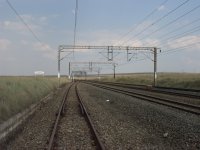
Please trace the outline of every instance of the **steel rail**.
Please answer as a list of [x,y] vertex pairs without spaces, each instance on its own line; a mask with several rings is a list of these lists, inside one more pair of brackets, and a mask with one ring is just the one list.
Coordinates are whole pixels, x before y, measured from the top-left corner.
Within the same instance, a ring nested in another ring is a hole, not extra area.
[[65,94],[64,95],[63,99],[59,108],[55,123],[54,122],[54,126],[52,131],[51,136],[49,141],[47,150],[51,150],[53,147],[54,139],[58,125],[60,118],[64,110],[65,102],[66,104],[66,99],[73,84],[74,83],[72,83]]
[[75,85],[76,92],[77,98],[78,96],[79,104],[80,106],[82,111],[83,111],[85,119],[86,119],[89,126],[91,130],[92,135],[95,140],[96,146],[97,146],[96,149],[101,150],[105,150],[105,148],[101,141],[99,136],[98,135],[96,130],[94,124],[93,124],[91,119],[83,102],[79,92],[78,91],[78,84]]
[[171,99],[167,99],[151,96],[147,95],[134,92],[120,89],[115,88],[106,86],[101,84],[101,85],[96,83],[86,82],[83,83],[92,84],[94,86],[98,87],[112,91],[124,94],[129,96],[138,98],[144,100],[160,104],[168,106],[174,108],[186,111],[192,113],[200,115],[200,106],[188,104],[180,102],[169,100]]
[[[143,90],[159,93],[170,94],[178,96],[193,98],[200,99],[200,90],[192,89],[175,88],[164,87],[156,86],[154,87],[153,85],[149,90],[148,85],[143,85],[131,84],[115,82],[105,82],[93,81],[91,82],[101,83],[109,85],[118,86],[126,88],[134,89]],[[194,94],[194,93],[198,93],[199,94]],[[90,82],[89,80],[88,82]]]

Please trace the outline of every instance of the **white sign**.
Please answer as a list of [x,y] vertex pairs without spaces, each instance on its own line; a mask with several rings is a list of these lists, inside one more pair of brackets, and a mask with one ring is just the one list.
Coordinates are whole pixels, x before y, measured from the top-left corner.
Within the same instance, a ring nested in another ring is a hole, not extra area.
[[36,71],[34,72],[35,76],[44,76],[44,71]]

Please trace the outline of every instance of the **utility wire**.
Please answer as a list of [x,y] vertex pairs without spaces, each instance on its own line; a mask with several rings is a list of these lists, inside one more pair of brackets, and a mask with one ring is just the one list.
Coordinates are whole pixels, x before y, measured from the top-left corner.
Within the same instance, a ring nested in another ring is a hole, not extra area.
[[121,40],[130,33],[132,32],[140,25],[147,19],[151,16],[156,12],[160,10],[158,9],[170,0],[166,0],[164,1],[157,7],[146,16],[136,25],[133,27],[127,32],[118,39],[119,43],[118,41],[117,44],[113,44],[116,45],[121,42],[119,41]]
[[[184,49],[192,47],[196,45],[200,44],[200,42],[197,42],[184,46],[179,47],[171,49],[170,49],[163,51],[162,52],[157,54],[158,56],[161,55],[166,55],[176,52],[184,50]],[[135,60],[136,61],[143,61],[149,59],[147,58],[143,58]]]
[[146,27],[141,31],[135,35],[135,36],[130,38],[122,43],[122,45],[123,45],[129,41],[133,38],[134,38],[140,35],[148,29],[156,24],[161,21],[174,12],[189,2],[191,0],[187,0],[185,1],[172,10],[168,12],[168,13],[163,16],[159,18],[155,21]]
[[[162,53],[158,53],[158,55],[166,55],[176,52],[183,50],[187,48],[189,48],[194,46],[200,44],[200,42],[195,42],[193,43],[192,43],[188,45],[175,48],[166,50],[161,52]],[[136,61],[143,61],[149,59],[147,58],[143,58],[135,60]],[[118,64],[118,66],[122,66],[128,64],[129,62],[128,63],[120,64]]]
[[[166,36],[160,37],[157,39],[162,39],[160,42],[162,43],[163,42],[167,43],[165,42],[168,41],[172,39],[176,40],[177,39],[180,37],[184,36],[185,35],[190,35],[192,33],[196,32],[200,30],[200,25],[197,26],[182,33],[171,36],[163,39],[163,37],[164,37]],[[168,35],[177,31],[178,30],[179,30],[192,24],[195,22],[200,21],[200,18],[197,19],[185,25],[181,28],[180,27],[176,29],[171,32],[168,33],[167,35]],[[181,41],[181,43],[185,41],[188,41],[188,39],[184,39],[186,40]],[[163,44],[165,45],[161,45],[163,46],[167,46],[169,44]],[[155,43],[154,41],[153,44]]]
[[184,28],[194,24],[195,23],[199,21],[200,21],[200,18],[199,18],[195,20],[193,20],[193,21],[186,24],[180,27],[176,28],[173,30],[165,34],[165,36],[159,36],[158,39],[162,39],[162,38],[167,36],[173,33],[179,31],[177,30],[182,30]]
[[176,22],[180,19],[191,13],[200,7],[200,5],[197,6],[193,8],[189,11],[178,17],[168,23],[154,31],[150,33],[144,37],[139,39],[140,40],[141,40],[152,35],[161,30]]
[[[196,32],[200,30],[200,25],[192,29],[177,35],[173,36],[170,37],[163,40],[161,41],[171,40],[169,39],[174,39],[175,37],[181,37],[181,36],[190,34]],[[175,38],[177,39],[179,38]]]
[[[158,57],[160,55],[166,55],[176,52],[183,50],[187,48],[189,48],[197,45],[200,44],[200,42],[196,42],[189,44],[189,45],[177,47],[178,48],[174,48],[163,51],[160,53],[158,53]],[[143,58],[135,60],[136,61],[143,61],[149,59],[147,58]],[[125,65],[129,63],[124,63],[126,64],[120,64],[117,66]]]
[[163,51],[162,53],[170,53],[176,51],[182,50],[183,49],[192,47],[196,45],[200,44],[200,42],[195,42],[193,43],[188,45],[175,48]]
[[[182,37],[184,35],[188,35],[195,32],[200,31],[200,25],[198,26],[196,26],[196,27],[182,33],[178,34],[175,35],[164,39],[159,42],[165,42],[165,41],[173,39],[176,40],[180,37]],[[186,41],[188,41],[188,39],[186,39],[180,42],[176,42],[178,43],[182,43]],[[165,44],[163,45],[162,46],[162,47],[166,46],[169,44]]]
[[20,20],[26,27],[36,40],[40,43],[42,43],[40,39],[38,37],[33,31],[31,28],[24,20],[19,14],[17,11],[9,1],[10,0],[6,0],[6,1],[8,5],[18,17]]

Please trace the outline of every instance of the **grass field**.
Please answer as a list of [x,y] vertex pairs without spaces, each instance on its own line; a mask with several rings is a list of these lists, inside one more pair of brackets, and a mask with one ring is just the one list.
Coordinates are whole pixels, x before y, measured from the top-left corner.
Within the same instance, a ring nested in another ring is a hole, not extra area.
[[[0,123],[1,123],[17,113],[23,110],[32,104],[38,101],[52,91],[58,87],[58,81],[56,77],[36,77],[38,78],[32,77],[0,77]],[[61,83],[63,83],[67,81],[66,77],[65,79],[61,79]]]
[[[38,78],[32,77],[0,77],[0,123],[1,123],[17,113],[23,110],[32,104],[38,101],[49,93],[53,90],[58,87],[58,81],[56,77],[42,77]],[[172,87],[185,88],[196,89],[200,89],[200,74],[190,73],[158,73],[157,85],[160,86]],[[134,73],[132,74],[125,74],[117,75],[115,81],[111,75],[110,76],[102,77],[101,80],[106,81],[122,82],[126,83],[139,84],[153,84],[153,74],[149,73]],[[61,79],[61,83],[67,82],[67,78]]]
[[[200,89],[200,73],[158,73],[157,81],[157,85],[159,86],[172,87],[183,88],[196,89]],[[128,83],[137,84],[153,84],[153,74],[149,73],[134,73],[136,74],[131,74],[117,75],[115,81],[112,76],[102,78],[103,81],[111,81]]]

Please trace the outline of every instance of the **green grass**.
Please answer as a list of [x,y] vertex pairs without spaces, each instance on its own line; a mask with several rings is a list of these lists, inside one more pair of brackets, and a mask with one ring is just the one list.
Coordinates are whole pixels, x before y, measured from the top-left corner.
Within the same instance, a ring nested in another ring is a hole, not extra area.
[[[19,112],[23,111],[26,108],[32,104],[37,102],[53,90],[55,90],[58,86],[58,81],[56,77],[36,77],[38,78],[32,77],[0,77],[0,123],[7,120],[8,119]],[[64,79],[61,79],[61,83],[64,83]],[[65,77],[65,81],[67,80]]]
[[[200,89],[200,74],[198,73],[158,73],[157,84],[158,86],[171,87],[181,88],[196,89]],[[149,73],[132,73],[134,74],[118,75],[115,80],[111,77],[105,77],[101,80],[106,81],[121,82],[125,83],[140,84],[146,84],[150,85],[153,84],[153,74]]]

